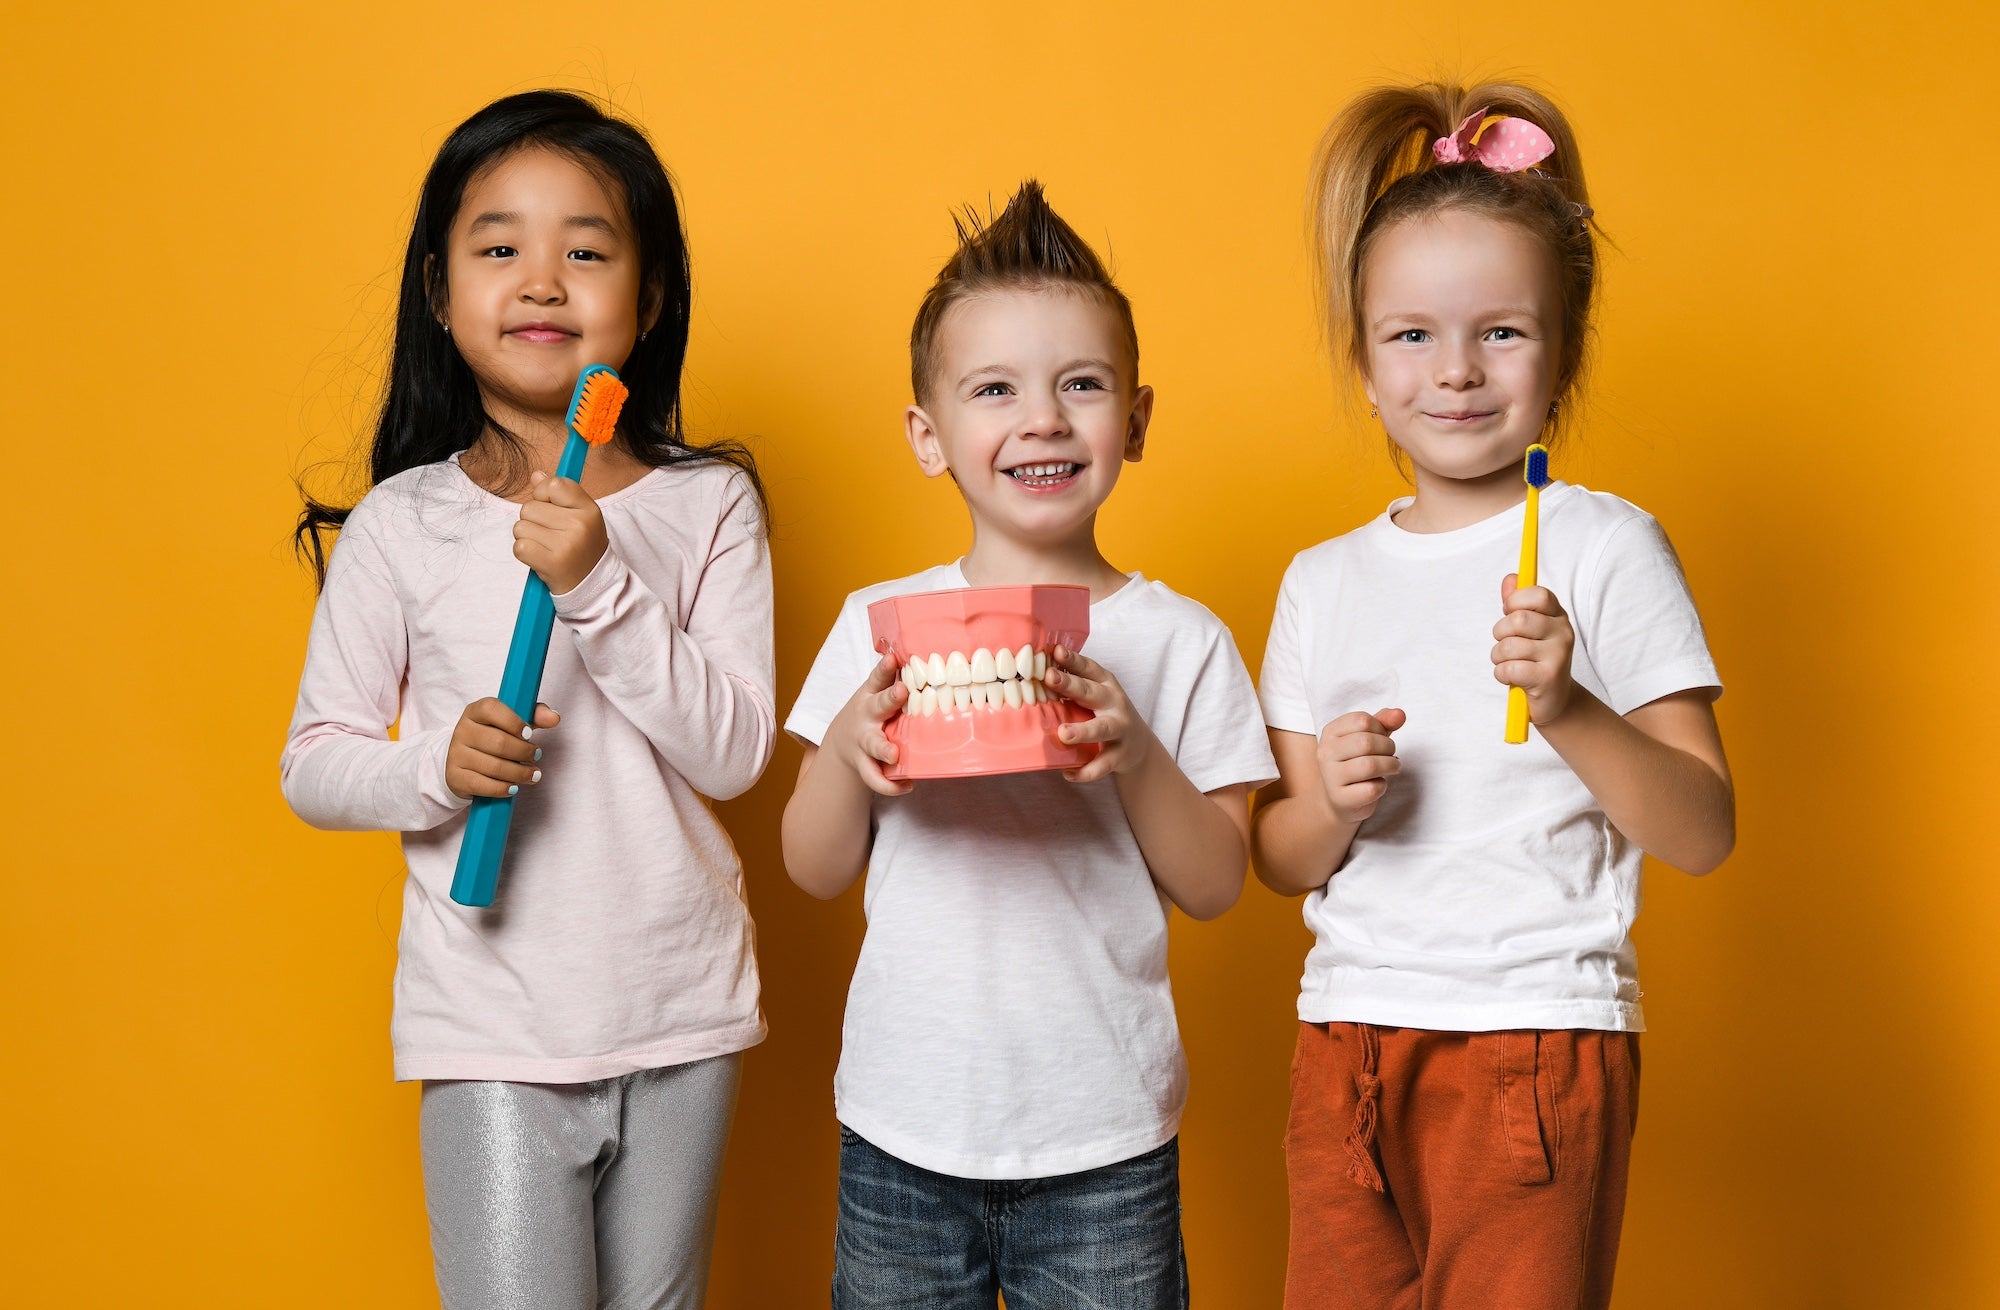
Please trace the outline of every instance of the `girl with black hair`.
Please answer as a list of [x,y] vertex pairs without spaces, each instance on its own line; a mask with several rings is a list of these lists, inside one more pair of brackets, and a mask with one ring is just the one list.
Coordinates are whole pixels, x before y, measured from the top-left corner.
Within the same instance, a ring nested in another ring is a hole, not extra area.
[[[426,177],[402,273],[390,378],[370,453],[371,491],[351,510],[307,498],[296,536],[322,587],[281,773],[287,802],[318,828],[401,832],[407,867],[392,1026],[397,1079],[423,1081],[420,1137],[437,1275],[445,1307],[548,1309],[700,1306],[741,1052],[765,1036],[740,861],[703,799],[736,796],[758,779],[774,746],[772,600],[761,483],[740,445],[694,445],[681,430],[680,378],[689,327],[689,265],[672,183],[643,134],[577,95],[542,90],[495,101],[452,132]],[[533,724],[494,699],[526,565],[549,583],[559,619]],[[478,796],[519,795],[501,896],[491,909],[466,909],[447,896],[468,806]],[[630,390],[615,443],[593,452],[580,482],[551,478],[577,373],[592,362],[617,367]],[[334,527],[340,539],[329,559],[320,538]]]

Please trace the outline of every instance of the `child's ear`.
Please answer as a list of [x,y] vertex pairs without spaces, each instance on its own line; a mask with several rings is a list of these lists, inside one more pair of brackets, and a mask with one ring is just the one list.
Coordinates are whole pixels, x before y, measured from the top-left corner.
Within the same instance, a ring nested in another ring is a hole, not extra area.
[[642,289],[639,308],[639,327],[642,334],[651,332],[657,324],[664,305],[664,290],[658,281],[654,280],[647,283]]
[[1149,386],[1140,386],[1135,393],[1133,405],[1128,417],[1123,459],[1127,462],[1139,462],[1143,458],[1146,434],[1149,426],[1154,404],[1154,390]]
[[423,280],[428,311],[437,323],[448,328],[448,290],[445,280],[437,275],[435,254],[425,255],[423,270]]
[[912,404],[905,411],[906,435],[920,467],[927,477],[934,478],[949,471],[933,421],[924,409]]

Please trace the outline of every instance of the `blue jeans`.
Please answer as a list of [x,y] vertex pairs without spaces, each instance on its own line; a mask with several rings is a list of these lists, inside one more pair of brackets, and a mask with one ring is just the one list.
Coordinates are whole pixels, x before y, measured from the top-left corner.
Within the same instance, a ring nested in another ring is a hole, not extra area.
[[1016,1181],[962,1179],[925,1170],[889,1155],[843,1126],[832,1305],[837,1310],[992,1310],[1002,1292],[1009,1310],[1186,1310],[1189,1296],[1180,1225],[1177,1139],[1136,1158],[1071,1175]]

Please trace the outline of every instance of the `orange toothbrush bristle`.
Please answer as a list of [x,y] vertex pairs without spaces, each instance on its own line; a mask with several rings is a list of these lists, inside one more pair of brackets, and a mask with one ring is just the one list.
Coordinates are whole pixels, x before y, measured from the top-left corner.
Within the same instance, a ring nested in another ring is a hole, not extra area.
[[627,386],[613,373],[602,370],[587,379],[571,426],[582,439],[593,446],[606,444],[614,438],[618,418],[629,393]]

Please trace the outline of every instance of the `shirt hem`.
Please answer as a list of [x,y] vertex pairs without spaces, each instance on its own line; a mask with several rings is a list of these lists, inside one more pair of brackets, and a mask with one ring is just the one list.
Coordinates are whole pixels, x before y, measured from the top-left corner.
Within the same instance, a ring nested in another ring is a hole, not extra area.
[[1635,1002],[1589,1000],[1510,1001],[1479,1004],[1445,1003],[1379,998],[1335,998],[1312,993],[1301,993],[1297,1009],[1299,1020],[1310,1023],[1347,1022],[1438,1031],[1477,1032],[1517,1029],[1578,1029],[1637,1032],[1645,1031],[1643,1009]]
[[667,1067],[742,1051],[763,1041],[768,1030],[761,1016],[756,1022],[703,1033],[635,1051],[557,1059],[536,1059],[504,1054],[474,1054],[398,1053],[394,1062],[394,1077],[397,1082],[427,1080],[471,1080],[571,1084],[597,1081],[651,1069]]
[[864,1114],[857,1115],[836,1103],[836,1116],[839,1122],[874,1146],[905,1163],[946,1176],[979,1181],[1009,1181],[1048,1178],[1078,1173],[1127,1161],[1161,1147],[1178,1135],[1182,1113],[1176,1110],[1162,1126],[1081,1147],[1022,1156],[971,1156],[936,1150],[883,1125]]

